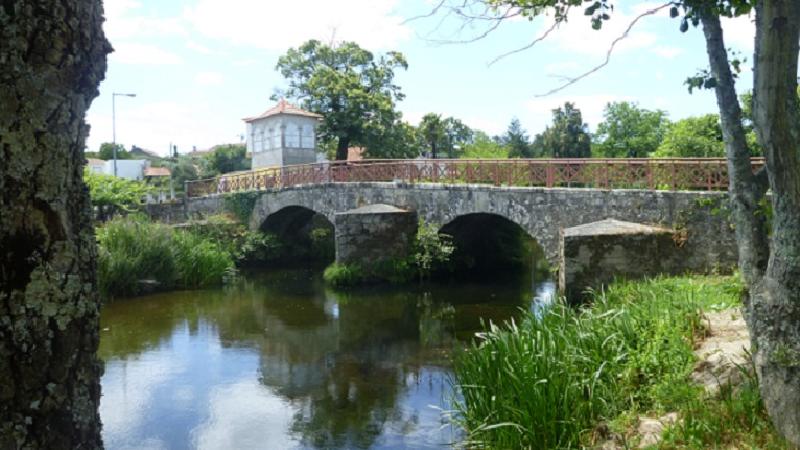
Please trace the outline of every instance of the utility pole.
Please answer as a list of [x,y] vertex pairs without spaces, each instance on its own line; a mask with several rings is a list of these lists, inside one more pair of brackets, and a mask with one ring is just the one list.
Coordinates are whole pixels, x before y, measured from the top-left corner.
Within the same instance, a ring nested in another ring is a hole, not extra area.
[[136,94],[112,93],[112,137],[113,169],[113,175],[117,177],[117,155],[116,138],[115,115],[115,98],[118,96],[132,97],[136,97]]

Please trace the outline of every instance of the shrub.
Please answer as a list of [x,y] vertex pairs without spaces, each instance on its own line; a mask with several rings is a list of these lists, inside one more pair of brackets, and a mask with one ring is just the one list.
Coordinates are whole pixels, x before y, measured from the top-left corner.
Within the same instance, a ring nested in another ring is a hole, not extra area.
[[140,280],[154,280],[164,289],[175,287],[194,288],[220,284],[234,273],[233,259],[230,254],[213,241],[190,231],[177,231],[168,226],[129,216],[112,220],[97,230],[98,247],[98,287],[103,296],[113,297],[139,294],[141,290]]
[[232,255],[225,251],[216,243],[190,232],[184,231],[176,231],[173,238],[173,254],[177,270],[176,285],[185,288],[198,288],[221,284],[236,273]]

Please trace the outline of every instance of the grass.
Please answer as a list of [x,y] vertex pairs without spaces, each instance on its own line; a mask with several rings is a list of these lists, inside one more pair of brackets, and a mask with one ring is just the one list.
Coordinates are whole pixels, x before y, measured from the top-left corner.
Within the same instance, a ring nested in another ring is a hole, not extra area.
[[97,229],[98,247],[98,287],[103,297],[113,297],[139,294],[142,288],[139,280],[155,280],[162,289],[177,287],[184,288],[197,288],[220,284],[235,272],[234,263],[231,254],[214,242],[189,231],[176,230],[166,225],[150,222],[146,220],[128,217],[113,220]]
[[684,420],[666,433],[663,448],[711,448],[736,443],[750,443],[761,449],[780,444],[766,417],[756,388],[750,383],[734,394],[729,390],[716,399],[706,399],[701,388],[691,384],[688,378],[695,361],[692,349],[705,330],[700,317],[703,310],[728,308],[738,304],[742,284],[734,277],[681,277],[617,283],[596,296],[591,306],[577,309],[558,303],[540,319],[529,314],[520,324],[491,325],[470,348],[456,356],[454,367],[456,383],[461,395],[454,418],[468,432],[466,446],[472,448],[524,448],[537,449],[590,447],[597,444],[594,431],[602,422],[624,435],[639,414],[656,415],[676,410]]

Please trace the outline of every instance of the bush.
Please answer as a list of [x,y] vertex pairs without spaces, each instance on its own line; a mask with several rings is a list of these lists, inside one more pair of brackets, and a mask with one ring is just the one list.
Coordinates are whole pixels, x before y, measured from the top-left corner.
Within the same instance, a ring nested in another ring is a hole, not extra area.
[[98,249],[98,284],[101,295],[111,297],[141,294],[141,280],[155,280],[162,289],[177,287],[192,288],[203,287],[221,283],[234,272],[233,257],[214,242],[189,231],[176,231],[169,226],[130,216],[113,220],[97,229]]
[[191,232],[216,243],[233,257],[237,266],[243,266],[247,267],[276,261],[285,255],[285,247],[275,235],[248,230],[244,225],[223,215],[210,216],[205,222],[194,222],[190,228]]
[[492,324],[468,350],[458,355],[454,365],[455,379],[464,399],[457,401],[457,421],[469,432],[469,443],[492,448],[573,448],[585,443],[591,430],[601,421],[611,421],[624,412],[682,410],[700,395],[699,388],[686,381],[694,363],[693,341],[702,331],[700,312],[703,308],[729,307],[738,304],[740,284],[732,277],[702,278],[689,277],[616,284],[604,293],[597,295],[593,306],[577,310],[563,304],[556,304],[540,318],[529,313],[520,325],[512,323],[502,327]]
[[173,254],[177,271],[176,283],[178,287],[189,288],[198,288],[221,284],[235,274],[233,258],[230,253],[226,252],[216,243],[188,231],[176,231],[173,237]]

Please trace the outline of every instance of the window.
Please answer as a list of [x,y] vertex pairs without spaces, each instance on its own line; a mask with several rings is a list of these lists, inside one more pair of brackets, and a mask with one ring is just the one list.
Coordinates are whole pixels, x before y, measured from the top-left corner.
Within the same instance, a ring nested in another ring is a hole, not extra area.
[[265,147],[266,150],[270,150],[276,148],[275,141],[275,128],[271,128],[267,130],[267,131]]
[[285,143],[286,147],[291,148],[298,148],[300,145],[300,127],[295,124],[288,124],[285,129],[286,136],[285,137]]
[[314,127],[311,125],[302,127],[302,148],[315,148],[314,135]]

